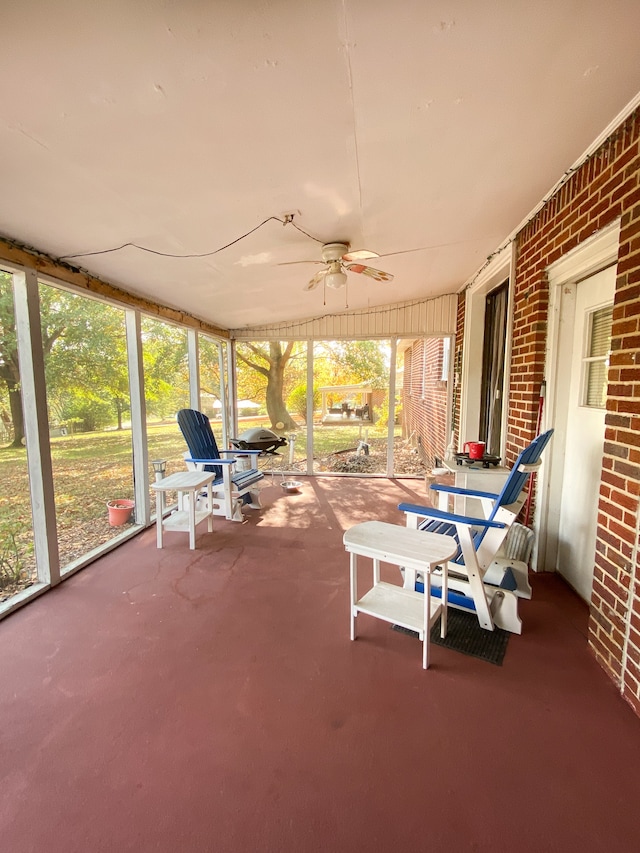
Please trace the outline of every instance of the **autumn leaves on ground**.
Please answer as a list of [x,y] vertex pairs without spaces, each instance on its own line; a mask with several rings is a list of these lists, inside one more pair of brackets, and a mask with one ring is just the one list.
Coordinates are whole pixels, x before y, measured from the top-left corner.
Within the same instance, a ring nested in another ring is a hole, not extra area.
[[[131,430],[125,429],[62,436],[51,439],[51,447],[60,557],[60,564],[65,566],[118,535],[124,528],[109,527],[106,503],[110,500],[133,497]],[[6,447],[0,450],[0,601],[32,583],[36,576],[26,449]],[[313,430],[316,455],[322,470],[349,471],[356,473],[384,473],[386,466],[386,440],[372,438],[369,457],[357,451],[357,438],[347,429],[317,429]],[[174,420],[148,428],[149,459],[167,459],[167,473],[183,469],[184,441]],[[410,442],[397,438],[395,449],[398,473],[421,474],[425,469]],[[260,460],[260,466],[268,470],[289,469],[287,448],[278,456]],[[304,465],[305,438],[301,434],[296,444],[295,469]],[[153,482],[153,471],[149,472],[149,481]]]

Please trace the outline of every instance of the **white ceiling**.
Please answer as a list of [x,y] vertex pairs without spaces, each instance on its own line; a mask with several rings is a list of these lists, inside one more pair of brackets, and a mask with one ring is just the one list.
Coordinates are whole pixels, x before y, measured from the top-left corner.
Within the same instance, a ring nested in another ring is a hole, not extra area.
[[[640,4],[635,0],[552,0],[548,2],[389,0],[115,0],[100,5],[81,0],[3,0],[0,63],[0,233],[57,257],[107,249],[131,242],[168,254],[211,253],[272,216],[299,210],[293,222],[320,241],[345,240],[387,256],[370,263],[395,275],[391,285],[349,274],[348,306],[359,308],[453,292],[459,288],[640,90]],[[129,248],[73,261],[97,276],[222,326],[233,328],[345,310],[345,290],[302,290],[318,267],[278,263],[320,258],[320,243],[272,220],[251,235],[207,259],[164,258]]]

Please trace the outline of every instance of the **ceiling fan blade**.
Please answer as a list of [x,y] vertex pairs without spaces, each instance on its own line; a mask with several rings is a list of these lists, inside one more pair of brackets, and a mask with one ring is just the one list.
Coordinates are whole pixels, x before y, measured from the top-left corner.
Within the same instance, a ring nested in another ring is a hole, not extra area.
[[389,282],[393,280],[394,276],[386,272],[378,270],[362,264],[354,263],[346,265],[346,267],[349,271],[366,275],[380,282]]
[[323,280],[326,274],[326,270],[322,270],[315,274],[313,278],[302,288],[306,291],[311,291],[315,289]]
[[306,264],[324,264],[324,261],[318,260],[301,260],[303,261],[284,262],[280,262],[275,265],[283,265]]
[[347,262],[368,260],[369,259],[379,257],[378,253],[365,249],[360,249],[362,250],[348,251],[342,256],[342,260]]

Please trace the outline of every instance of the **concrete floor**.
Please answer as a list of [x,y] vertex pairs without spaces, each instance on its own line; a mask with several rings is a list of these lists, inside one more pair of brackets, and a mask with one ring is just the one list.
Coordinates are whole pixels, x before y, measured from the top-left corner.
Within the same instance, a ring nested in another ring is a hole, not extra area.
[[0,623],[0,779],[0,847],[8,853],[87,853],[97,851],[255,851],[309,853],[313,851],[536,851],[637,851],[640,847],[637,812],[640,795],[640,723],[591,656],[586,643],[587,608],[556,576],[535,577],[533,601],[522,603],[524,634],[511,637],[502,668],[432,645],[431,669],[422,671],[419,642],[361,615],[357,642],[349,641],[348,558],[341,545],[344,528],[371,517],[403,524],[398,501],[424,502],[424,485],[417,481],[319,479],[306,481],[301,495],[284,496],[276,485],[264,490],[265,510],[239,525],[216,518],[213,533],[200,532],[195,552],[188,551],[186,534],[168,534],[164,550],[156,550],[154,529],[147,531]]

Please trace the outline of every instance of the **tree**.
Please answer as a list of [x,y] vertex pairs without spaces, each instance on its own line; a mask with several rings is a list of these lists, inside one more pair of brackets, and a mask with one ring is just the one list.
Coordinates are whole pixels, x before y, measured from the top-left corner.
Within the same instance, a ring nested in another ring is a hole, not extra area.
[[205,335],[199,335],[199,344],[200,382],[202,392],[214,396],[217,400],[221,400],[220,373],[220,366],[219,362],[220,348],[220,343],[216,340],[210,338]]
[[374,389],[387,387],[389,374],[388,357],[389,348],[388,341],[380,340],[359,340],[355,341],[338,341],[319,345],[314,361],[318,363],[325,362],[326,366],[324,370],[327,380],[326,384],[357,384],[363,382],[369,383]]
[[13,303],[13,294],[11,284],[11,277],[6,273],[0,271],[0,377],[6,386],[13,425],[13,446],[20,446],[24,433],[20,388],[20,383]]
[[[13,298],[12,280],[10,275],[0,271],[0,378],[5,384],[7,390],[13,426],[13,437],[12,446],[21,447],[24,436],[24,425],[20,378]],[[48,294],[41,295],[41,314],[43,351],[46,359],[55,343],[65,329],[65,321],[52,306],[52,300]]]
[[189,368],[186,330],[152,318],[144,317],[142,324],[142,332],[145,393],[148,414],[152,413],[162,418],[189,404]]
[[294,355],[294,342],[271,341],[264,344],[246,342],[238,345],[236,352],[238,359],[266,379],[266,406],[272,429],[280,434],[297,430],[297,426],[287,409],[284,401],[285,385],[285,369]]
[[49,313],[54,308],[63,330],[51,348],[45,363],[49,409],[58,422],[83,421],[85,429],[92,430],[111,424],[116,419],[118,429],[122,429],[123,414],[130,408],[125,326],[122,310],[94,299],[42,286],[40,290],[41,306],[45,300],[50,300]]
[[[111,422],[114,417],[121,429],[123,413],[129,409],[129,394],[125,331],[122,311],[101,301],[78,295],[47,285],[39,285],[40,316],[47,388],[47,399],[51,417],[59,422],[84,420],[91,428]],[[0,378],[6,387],[13,425],[13,446],[21,446],[24,435],[24,427],[11,277],[5,273],[0,273]]]

